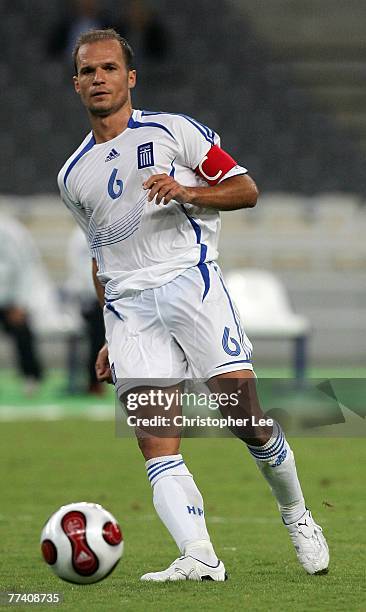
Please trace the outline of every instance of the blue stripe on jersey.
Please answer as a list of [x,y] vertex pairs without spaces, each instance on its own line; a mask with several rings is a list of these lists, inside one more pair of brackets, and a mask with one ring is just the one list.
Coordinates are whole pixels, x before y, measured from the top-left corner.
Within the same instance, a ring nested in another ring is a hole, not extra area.
[[120,242],[121,242],[132,236],[139,228],[140,224],[140,220],[139,218],[135,225],[130,227],[125,234],[117,236],[112,240],[98,244],[97,246],[94,246],[94,244],[91,244],[90,247],[93,253],[97,250],[104,246],[106,246]]
[[184,205],[181,205],[182,208],[184,212],[191,224],[195,232],[196,236],[197,244],[201,245],[200,246],[200,258],[198,263],[200,264],[204,263],[207,252],[207,247],[208,246],[203,243],[201,243],[201,228],[196,220],[189,215],[184,207]]
[[169,176],[173,177],[174,179],[175,173],[175,168],[174,163],[176,158],[174,158],[171,163],[171,170],[169,174]]
[[104,261],[103,254],[101,250],[102,249],[92,249],[90,244],[89,242],[89,247],[92,255],[96,260],[99,273],[101,273],[105,271]]
[[[181,207],[192,226],[195,232],[196,236],[197,244],[200,244],[201,236],[201,229],[199,225],[187,212],[182,203]],[[202,261],[198,262],[201,263],[201,262]]]
[[71,162],[67,169],[65,173],[63,183],[64,181],[64,185],[66,188],[66,182],[68,177],[70,173],[73,168],[81,158],[83,156],[94,146],[96,141],[95,140],[94,136],[93,134],[91,138],[89,141],[85,146]]
[[159,128],[163,130],[167,133],[175,140],[174,136],[173,135],[168,128],[165,127],[165,126],[158,123],[152,122],[146,122],[146,123],[135,121],[132,116],[131,116],[128,122],[128,128],[133,129],[139,128],[142,127],[155,127]]
[[188,116],[182,114],[181,116],[183,117],[199,130],[200,132],[211,145],[214,145],[214,133],[211,129]]
[[132,231],[136,231],[139,227],[145,203],[147,198],[147,193],[142,198],[132,210],[126,215],[108,226],[99,229],[94,232],[94,235],[89,236],[90,243],[92,248],[110,245],[126,239],[126,238],[130,237]]
[[199,264],[203,264],[205,261],[207,253],[207,245],[206,245],[203,243],[201,243],[201,248],[200,259]]
[[217,366],[216,367],[215,369],[229,365],[231,365],[239,363],[252,363],[252,360],[248,359],[241,359],[243,360],[239,360],[228,362],[226,362]]
[[149,111],[145,110],[141,112],[142,116],[166,115],[179,116],[184,118],[197,128],[204,137],[210,144],[214,145],[214,138],[215,134],[213,130],[201,123],[191,117],[184,114],[177,113],[173,113]]
[[205,288],[202,300],[203,301],[207,294],[209,290],[210,286],[210,278],[208,268],[204,264],[206,258],[207,252],[207,245],[201,242],[201,237],[202,233],[199,225],[196,220],[191,217],[187,212],[182,204],[181,207],[191,224],[194,231],[196,235],[196,240],[200,247],[200,257],[199,261],[197,265],[199,269],[203,279]]
[[106,239],[113,235],[117,233],[123,232],[135,221],[137,216],[141,213],[148,195],[145,195],[136,205],[129,213],[118,219],[110,225],[103,227],[97,229],[93,238]]
[[109,235],[103,237],[98,231],[91,242],[91,248],[95,248],[100,247],[111,245],[124,240],[130,236],[132,232],[136,231],[139,227],[141,219],[143,213],[142,209],[136,211],[135,217],[126,225],[119,231],[115,230],[114,231],[110,231]]

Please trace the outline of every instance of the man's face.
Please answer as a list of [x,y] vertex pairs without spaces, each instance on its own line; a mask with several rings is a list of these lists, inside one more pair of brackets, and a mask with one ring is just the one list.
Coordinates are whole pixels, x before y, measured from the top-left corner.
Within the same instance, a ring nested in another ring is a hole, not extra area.
[[87,109],[92,115],[105,117],[116,112],[130,101],[130,89],[134,87],[136,82],[136,72],[127,68],[122,50],[118,41],[112,39],[93,42],[82,45],[78,51],[77,60],[78,74],[74,78],[75,89]]

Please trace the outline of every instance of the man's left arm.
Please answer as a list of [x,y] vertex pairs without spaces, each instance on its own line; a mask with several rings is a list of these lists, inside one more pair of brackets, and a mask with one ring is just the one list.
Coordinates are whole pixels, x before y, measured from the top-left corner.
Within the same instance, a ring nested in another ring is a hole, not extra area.
[[188,203],[199,207],[210,208],[223,211],[235,210],[243,208],[253,208],[256,204],[259,192],[255,183],[251,177],[247,174],[232,176],[213,186],[195,187],[186,187],[181,185],[172,177],[165,174],[157,174],[151,176],[144,184],[144,188],[150,190],[147,200],[152,201],[156,196],[156,204],[167,204],[173,199],[182,204]]

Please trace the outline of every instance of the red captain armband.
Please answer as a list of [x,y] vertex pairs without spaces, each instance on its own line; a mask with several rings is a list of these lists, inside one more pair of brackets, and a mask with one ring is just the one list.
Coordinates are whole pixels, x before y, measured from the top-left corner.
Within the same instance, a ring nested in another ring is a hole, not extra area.
[[237,166],[237,162],[227,153],[217,145],[213,145],[206,155],[195,169],[195,173],[205,180],[211,186],[215,185],[233,168]]

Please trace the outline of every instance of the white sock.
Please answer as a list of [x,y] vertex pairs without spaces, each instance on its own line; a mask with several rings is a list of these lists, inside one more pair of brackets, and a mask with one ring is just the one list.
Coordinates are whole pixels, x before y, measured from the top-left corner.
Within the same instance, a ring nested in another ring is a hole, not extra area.
[[203,499],[190,473],[185,465],[181,454],[154,458],[147,461],[146,466],[148,476],[153,489],[153,500],[154,506],[160,518],[171,534],[182,554],[188,554],[210,565],[217,565],[218,561],[207,531],[204,515]]
[[289,524],[297,521],[303,515],[306,510],[304,499],[298,477],[293,453],[279,425],[275,422],[272,435],[265,445],[261,446],[257,446],[247,445],[250,452],[254,457],[258,467],[269,484],[278,504],[284,523]]

